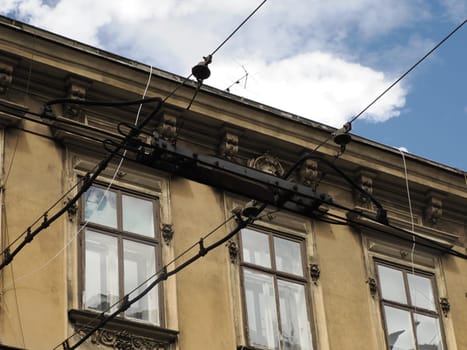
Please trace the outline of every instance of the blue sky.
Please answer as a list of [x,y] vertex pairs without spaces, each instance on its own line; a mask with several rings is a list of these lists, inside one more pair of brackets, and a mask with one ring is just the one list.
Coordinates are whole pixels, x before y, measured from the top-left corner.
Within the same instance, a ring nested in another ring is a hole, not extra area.
[[[463,0],[326,0],[269,0],[253,18],[215,55],[211,67],[212,75],[205,83],[224,90],[248,72],[248,79],[232,86],[230,92],[339,128],[361,110],[456,26],[467,18],[467,2]],[[0,13],[65,36],[183,76],[189,74],[191,67],[212,51],[261,1],[245,0],[160,0],[151,2],[142,0],[48,0],[0,0]],[[467,139],[464,135],[467,125],[467,24],[405,79],[353,124],[353,133],[393,147],[404,147],[410,153],[463,170],[467,170]]]

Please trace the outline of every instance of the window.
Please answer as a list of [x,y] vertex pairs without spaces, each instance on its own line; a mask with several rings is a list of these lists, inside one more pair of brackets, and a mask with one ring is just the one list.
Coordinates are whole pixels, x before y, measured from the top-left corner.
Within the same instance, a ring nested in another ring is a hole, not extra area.
[[387,346],[391,350],[407,350],[411,349],[424,350],[440,350],[444,349],[440,320],[435,294],[434,283],[434,276],[379,262],[376,265],[379,282],[382,310],[385,325]]
[[[140,285],[143,285],[131,294],[130,298],[143,290],[149,283],[144,281],[153,276],[158,268],[159,258],[159,244],[156,226],[157,201],[133,194],[113,189],[109,190],[98,186],[93,186],[85,193],[82,217],[83,228],[81,233],[82,253],[82,308],[95,311],[105,311],[115,304],[125,295],[131,292]],[[124,318],[146,321],[160,326],[161,314],[159,291],[156,286],[150,293],[130,307],[124,314]],[[110,311],[116,310],[118,303]]]
[[244,228],[241,232],[241,250],[245,317],[247,335],[249,346],[262,349],[309,350],[313,349],[307,298],[307,281],[305,274],[303,254],[304,250],[304,241],[294,240],[278,235]]

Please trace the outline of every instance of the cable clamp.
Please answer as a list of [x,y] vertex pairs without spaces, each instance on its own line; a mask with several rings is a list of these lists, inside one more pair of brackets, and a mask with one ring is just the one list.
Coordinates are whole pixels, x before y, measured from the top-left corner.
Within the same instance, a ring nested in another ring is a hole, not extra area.
[[204,246],[203,239],[200,239],[199,244],[200,248],[199,255],[201,256],[205,256],[208,252],[208,251]]
[[168,276],[167,267],[166,264],[162,269],[162,273],[161,271],[160,276],[161,280],[165,280],[163,281],[167,280]]
[[129,300],[129,295],[125,295],[121,301],[120,307],[119,308],[122,312],[125,311],[130,308],[131,304]]
[[10,247],[6,247],[4,250],[3,255],[4,253],[3,265],[7,265],[12,261],[12,257],[10,251]]
[[26,238],[25,236],[25,241],[26,243],[30,243],[33,239],[34,237],[31,231],[31,227],[28,227],[27,229]]

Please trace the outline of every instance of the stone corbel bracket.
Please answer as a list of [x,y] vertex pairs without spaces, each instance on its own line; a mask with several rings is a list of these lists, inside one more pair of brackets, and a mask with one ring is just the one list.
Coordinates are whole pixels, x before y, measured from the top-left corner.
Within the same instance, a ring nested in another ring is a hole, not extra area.
[[177,140],[178,134],[178,119],[175,115],[164,113],[157,127],[157,132],[160,139],[167,141],[173,144],[175,144]]
[[18,63],[18,61],[12,58],[7,57],[3,55],[0,59],[0,94],[5,94],[10,86],[11,86],[13,79],[14,70]]
[[226,159],[230,161],[234,161],[238,153],[239,149],[239,136],[231,131],[224,131],[223,135],[218,147],[218,155],[221,157]]
[[[66,81],[66,88],[67,98],[75,100],[84,100],[86,97],[86,93],[90,86],[91,82],[87,80],[73,76],[69,76]],[[64,114],[69,117],[80,119],[83,119],[83,114],[82,105],[70,103],[64,106]]]
[[[360,169],[357,173],[356,179],[356,183],[362,190],[371,195],[373,194],[373,189],[374,181],[377,175],[371,171]],[[357,190],[354,190],[354,200],[356,205],[368,209],[372,209],[372,203],[369,197],[365,195],[361,192]]]
[[439,193],[433,191],[429,191],[425,197],[424,220],[425,224],[429,226],[433,226],[437,225],[438,221],[442,216],[443,212],[443,200],[445,196]]
[[297,181],[298,183],[316,190],[320,180],[320,174],[318,161],[313,159],[306,159],[302,164],[297,173]]

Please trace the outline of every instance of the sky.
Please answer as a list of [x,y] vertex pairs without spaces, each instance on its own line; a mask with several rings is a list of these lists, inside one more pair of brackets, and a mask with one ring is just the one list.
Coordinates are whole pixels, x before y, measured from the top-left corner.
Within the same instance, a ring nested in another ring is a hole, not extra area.
[[[338,128],[362,110],[444,37],[467,18],[467,0],[268,0],[248,22],[223,46],[216,52],[210,65],[211,75],[204,83],[279,109]],[[214,51],[224,40],[262,1],[258,0],[160,0],[156,1],[134,0],[0,0],[0,14],[184,77],[190,74],[192,66]],[[467,138],[464,133],[467,129],[467,24],[352,124],[352,133],[467,172]]]

